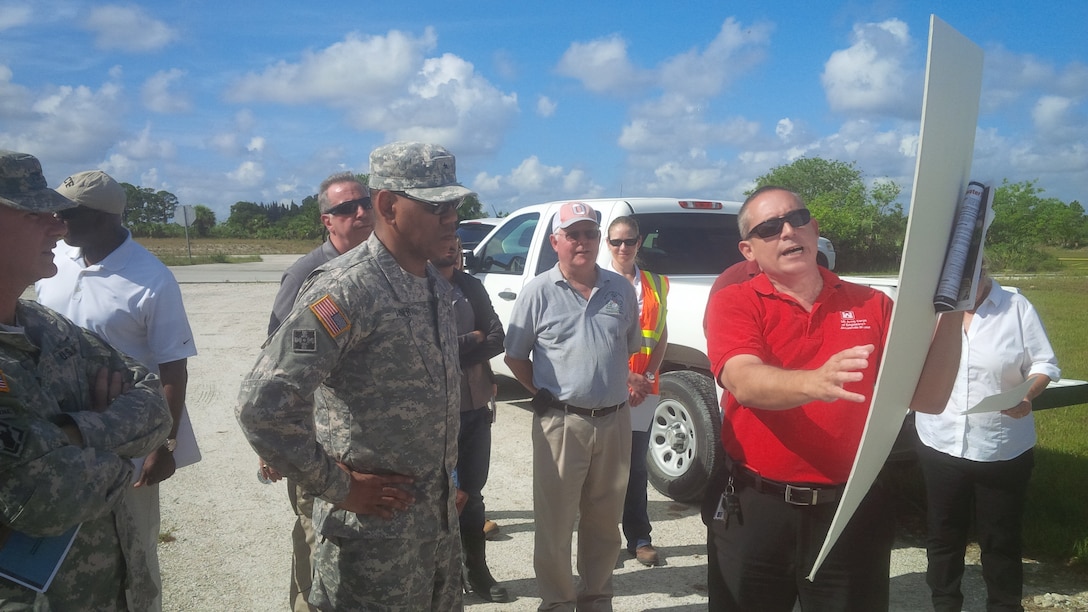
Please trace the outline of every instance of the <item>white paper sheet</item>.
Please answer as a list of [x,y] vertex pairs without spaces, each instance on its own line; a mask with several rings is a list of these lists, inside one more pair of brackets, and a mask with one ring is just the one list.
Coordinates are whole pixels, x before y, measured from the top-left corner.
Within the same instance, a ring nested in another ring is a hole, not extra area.
[[864,433],[840,504],[808,579],[812,580],[882,468],[898,434],[921,372],[936,320],[932,302],[951,233],[953,215],[970,179],[981,86],[983,57],[981,49],[938,18],[932,15],[917,164],[895,306],[881,367]]
[[1019,404],[1021,400],[1025,397],[1033,382],[1032,378],[1029,378],[1021,384],[1008,391],[986,397],[965,412],[969,414],[994,412],[1011,409]]
[[[175,466],[179,469],[199,462],[202,457],[188,413],[187,408],[183,408],[177,434],[177,445],[174,452]],[[138,481],[142,473],[144,457],[131,459],[135,468],[132,483]]]

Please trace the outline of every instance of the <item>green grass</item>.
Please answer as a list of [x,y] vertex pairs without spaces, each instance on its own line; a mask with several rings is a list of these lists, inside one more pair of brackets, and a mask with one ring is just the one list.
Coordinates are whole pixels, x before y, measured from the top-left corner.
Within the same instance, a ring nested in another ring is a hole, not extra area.
[[[1038,438],[1036,459],[1025,516],[1025,550],[1030,555],[1067,561],[1088,569],[1088,467],[1088,405],[1083,405],[1040,411],[1035,415]],[[1088,381],[1088,277],[1072,275],[1068,265],[1064,276],[1040,278],[1015,283],[1038,310],[1058,359],[1063,377]]]
[[[1035,451],[1035,466],[1030,484],[1024,519],[1024,553],[1026,557],[1070,566],[1076,575],[1088,573],[1088,480],[1088,404],[1038,411],[1035,416],[1038,441]],[[1057,276],[997,278],[1004,285],[1018,287],[1037,309],[1047,330],[1064,378],[1088,381],[1088,276],[1074,276],[1067,271]],[[925,528],[924,488],[917,464],[894,465],[894,488],[897,502],[900,533],[915,544],[922,545]]]
[[261,261],[261,255],[229,255],[222,253],[214,253],[190,256],[184,255],[159,255],[158,259],[168,266],[176,266],[193,265],[215,263],[239,263],[256,262]]
[[265,254],[305,254],[321,243],[319,241],[236,239],[206,239],[192,238],[187,246],[185,238],[139,238],[135,240],[169,265],[185,265],[189,263],[189,255],[191,251],[193,263],[226,263],[246,261],[259,261],[259,256]]

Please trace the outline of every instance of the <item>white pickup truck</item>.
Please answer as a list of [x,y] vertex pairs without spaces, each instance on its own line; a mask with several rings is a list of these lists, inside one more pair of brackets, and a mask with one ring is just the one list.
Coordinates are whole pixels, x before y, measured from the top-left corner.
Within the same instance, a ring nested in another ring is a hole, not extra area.
[[[668,345],[660,379],[662,396],[652,421],[647,463],[650,483],[661,493],[681,502],[700,499],[720,453],[720,417],[714,381],[710,373],[702,322],[710,287],[719,273],[742,258],[736,246],[740,239],[735,218],[741,203],[715,200],[658,198],[583,199],[599,213],[602,231],[618,216],[636,216],[643,239],[639,266],[669,276],[668,317]],[[557,259],[549,241],[556,211],[565,200],[524,207],[510,214],[466,256],[466,269],[483,282],[502,322],[509,321],[513,304],[524,285],[534,276],[554,266]],[[870,285],[895,297],[896,278],[849,278],[855,282]],[[1088,402],[1088,383],[1084,383],[1067,398],[1059,399],[1055,406]],[[492,360],[493,369],[500,375],[512,376],[501,355]],[[821,242],[820,253],[834,265],[834,253],[829,242]],[[603,267],[609,266],[610,254],[602,243],[597,262]]]

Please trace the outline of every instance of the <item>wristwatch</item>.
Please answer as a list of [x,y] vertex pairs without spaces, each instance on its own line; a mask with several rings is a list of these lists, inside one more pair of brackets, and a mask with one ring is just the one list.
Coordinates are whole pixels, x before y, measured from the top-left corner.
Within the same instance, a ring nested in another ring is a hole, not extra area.
[[656,376],[653,372],[649,371],[647,371],[644,375],[647,380],[651,383],[654,383],[656,380]]
[[168,438],[163,445],[168,452],[172,453],[175,451],[177,444],[177,438]]

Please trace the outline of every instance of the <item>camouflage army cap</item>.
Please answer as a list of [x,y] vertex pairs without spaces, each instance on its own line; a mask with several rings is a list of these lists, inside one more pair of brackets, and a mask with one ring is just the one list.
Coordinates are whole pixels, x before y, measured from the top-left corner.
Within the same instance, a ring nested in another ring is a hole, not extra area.
[[0,204],[22,210],[38,212],[53,212],[74,207],[76,204],[49,188],[43,174],[39,160],[35,157],[29,154],[0,149]]
[[65,179],[57,189],[58,193],[70,199],[80,206],[112,214],[119,215],[123,213],[127,200],[126,192],[120,184],[107,174],[99,170],[95,170],[77,173]]
[[417,142],[397,142],[379,147],[370,154],[369,186],[371,190],[402,191],[414,199],[432,203],[438,203],[459,200],[475,193],[460,185],[456,177],[456,163],[454,155],[440,145]]

